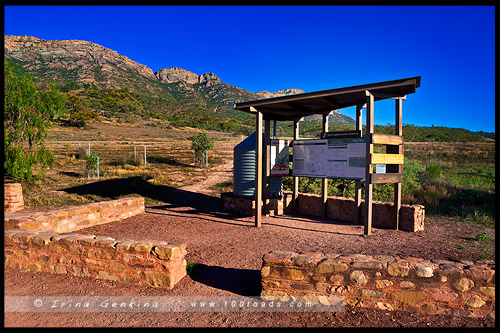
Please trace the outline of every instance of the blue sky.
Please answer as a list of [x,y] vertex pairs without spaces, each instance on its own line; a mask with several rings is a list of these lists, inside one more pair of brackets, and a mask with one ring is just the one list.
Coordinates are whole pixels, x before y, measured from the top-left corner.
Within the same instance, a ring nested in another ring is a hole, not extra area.
[[[163,68],[180,67],[198,74],[213,72],[224,82],[254,92],[262,90],[273,91],[289,88],[299,88],[309,92],[416,76],[421,76],[421,86],[403,102],[403,122],[421,126],[446,126],[491,132],[495,130],[495,81],[494,6],[159,6],[4,6],[4,33],[11,35],[29,35],[44,39],[66,40],[73,39],[90,41],[111,49],[149,67],[155,72]],[[375,124],[394,123],[394,101],[375,102]],[[352,118],[355,112],[353,108],[339,110]]]

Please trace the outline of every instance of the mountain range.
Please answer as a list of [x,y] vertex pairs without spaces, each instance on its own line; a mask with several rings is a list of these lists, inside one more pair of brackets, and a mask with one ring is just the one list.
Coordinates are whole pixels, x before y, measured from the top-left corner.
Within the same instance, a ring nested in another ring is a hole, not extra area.
[[[253,92],[225,83],[215,73],[204,73],[199,75],[178,67],[163,68],[155,72],[150,68],[112,50],[92,42],[77,40],[45,40],[30,36],[20,36],[4,35],[4,57],[37,79],[40,84],[56,83],[67,91],[88,99],[91,106],[102,114],[106,106],[101,104],[96,94],[92,95],[88,93],[88,88],[106,90],[127,91],[142,106],[135,116],[163,119],[170,121],[175,125],[183,125],[232,131],[239,127],[238,123],[251,128],[252,123],[251,116],[229,108],[228,105],[236,102],[302,93],[302,89],[287,89],[273,92],[263,91]],[[335,112],[329,122],[344,125],[354,125],[354,119]]]

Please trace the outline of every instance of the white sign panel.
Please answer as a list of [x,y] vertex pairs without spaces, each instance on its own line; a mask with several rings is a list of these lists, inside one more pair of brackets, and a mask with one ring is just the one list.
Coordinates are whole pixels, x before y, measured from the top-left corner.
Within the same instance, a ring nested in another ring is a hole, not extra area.
[[294,141],[293,150],[293,171],[292,169],[293,176],[326,177],[326,162],[327,140],[322,139],[320,140],[298,140]]
[[289,144],[288,140],[271,140],[270,150],[271,158],[270,156],[271,162],[270,176],[289,176]]
[[302,176],[323,178],[364,179],[366,167],[365,161],[366,151],[365,138],[347,138],[345,139],[294,140],[293,153],[293,176]]

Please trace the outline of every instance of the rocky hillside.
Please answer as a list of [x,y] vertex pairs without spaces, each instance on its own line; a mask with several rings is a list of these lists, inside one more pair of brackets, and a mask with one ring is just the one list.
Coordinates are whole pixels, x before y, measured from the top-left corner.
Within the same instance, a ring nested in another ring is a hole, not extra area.
[[[260,91],[255,93],[224,83],[215,73],[206,73],[199,75],[177,67],[165,68],[153,73],[152,69],[112,50],[91,42],[75,40],[45,40],[30,36],[18,36],[4,35],[4,56],[25,71],[33,75],[42,84],[46,84],[52,80],[83,98],[93,98],[90,104],[96,106],[97,112],[105,108],[99,99],[107,99],[115,91],[127,91],[134,95],[127,98],[129,102],[140,106],[132,110],[137,115],[167,120],[177,125],[193,125],[207,123],[224,130],[233,130],[238,127],[237,123],[252,125],[249,115],[228,108],[229,103],[301,93],[305,92],[300,89],[287,89],[274,92]],[[332,121],[344,124],[351,124],[355,122],[350,118],[339,114],[339,118]],[[97,89],[110,93],[96,93]],[[118,113],[131,108],[122,108]],[[220,124],[215,126],[215,122]]]

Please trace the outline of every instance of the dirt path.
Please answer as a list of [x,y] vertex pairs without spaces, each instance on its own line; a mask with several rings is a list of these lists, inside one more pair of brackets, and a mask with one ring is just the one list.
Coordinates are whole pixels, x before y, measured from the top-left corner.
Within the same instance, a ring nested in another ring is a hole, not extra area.
[[182,187],[179,189],[191,192],[205,194],[210,194],[211,192],[210,187],[228,180],[232,180],[232,175],[233,163],[231,159],[222,164],[215,167],[211,174],[204,180],[200,182],[190,185]]

